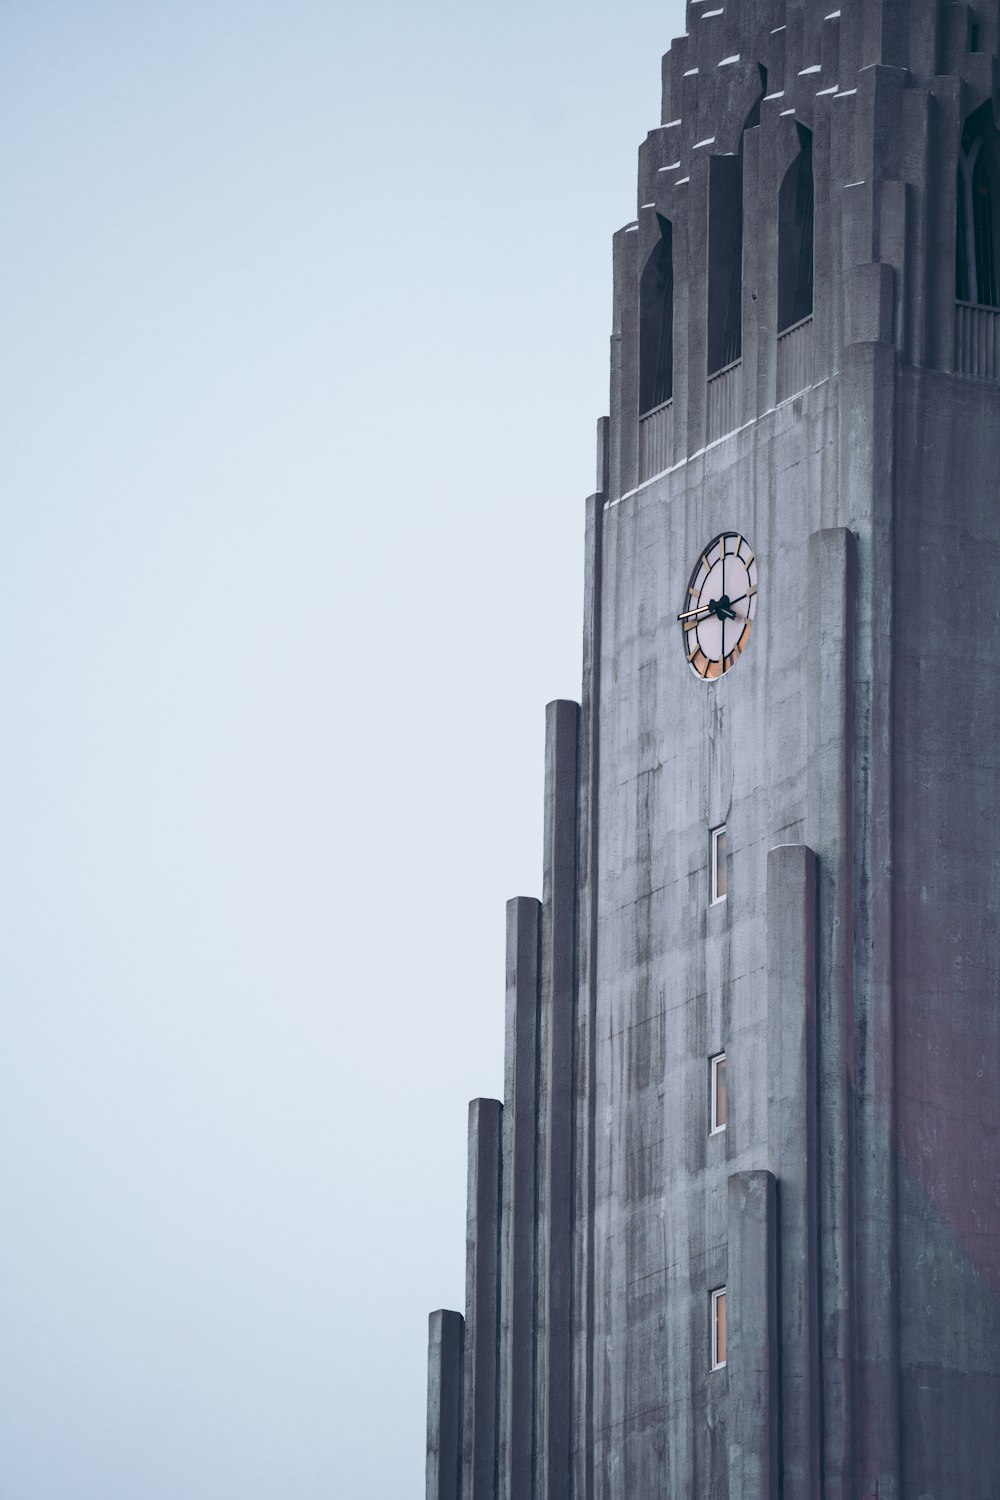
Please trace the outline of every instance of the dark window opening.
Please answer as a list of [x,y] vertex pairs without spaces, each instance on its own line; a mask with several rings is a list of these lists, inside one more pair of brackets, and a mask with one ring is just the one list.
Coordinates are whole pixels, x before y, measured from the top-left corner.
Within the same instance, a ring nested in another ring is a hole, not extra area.
[[715,373],[741,358],[742,308],[743,187],[743,152],[735,156],[713,158],[710,164],[709,213],[708,374]]
[[985,158],[985,152],[980,150],[974,167],[972,180],[973,222],[975,241],[975,261],[977,276],[977,301],[994,307],[999,305],[994,227],[995,219],[995,190]]
[[967,210],[965,176],[962,164],[960,164],[957,175],[956,203],[957,207],[956,240],[956,297],[959,301],[970,302],[974,300],[972,293],[968,247]]
[[672,399],[674,298],[673,292],[672,227],[668,220],[657,214],[660,231],[660,242],[650,255],[640,280],[639,357],[640,372],[639,389],[639,410],[642,415]]
[[778,332],[783,331],[811,315],[813,307],[814,195],[812,157],[812,134],[805,127],[797,126],[802,149],[785,175],[779,194],[779,251]]
[[1000,307],[1000,268],[998,264],[998,235],[1000,231],[1000,180],[998,176],[1000,137],[993,122],[991,106],[989,102],[968,119],[962,139],[956,187],[956,296],[958,300],[983,306]]
[[970,22],[969,31],[969,53],[977,53],[980,51],[980,25],[974,20]]
[[707,355],[709,376],[740,359],[742,335],[743,217],[743,144],[745,131],[759,125],[761,101],[767,90],[766,70],[760,67],[760,93],[744,125],[737,152],[734,156],[712,157],[709,166],[708,301]]

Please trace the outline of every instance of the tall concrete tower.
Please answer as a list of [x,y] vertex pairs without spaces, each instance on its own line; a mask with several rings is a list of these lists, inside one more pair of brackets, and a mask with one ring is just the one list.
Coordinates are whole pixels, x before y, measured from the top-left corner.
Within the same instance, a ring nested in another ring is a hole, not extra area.
[[1000,161],[1000,4],[927,0],[688,0],[687,31],[663,59],[663,122],[640,147],[637,219],[616,236],[610,417],[599,424],[598,492],[588,500],[583,702],[548,705],[543,895],[509,904],[505,1099],[471,1105],[467,1311],[431,1315],[428,1496],[437,1500],[996,1500],[1000,1495]]

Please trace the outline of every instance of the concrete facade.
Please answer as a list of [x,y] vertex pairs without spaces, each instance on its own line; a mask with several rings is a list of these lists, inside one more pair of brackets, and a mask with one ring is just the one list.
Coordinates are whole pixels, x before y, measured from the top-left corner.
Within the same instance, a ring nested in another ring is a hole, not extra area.
[[[956,300],[960,157],[973,129],[990,164],[972,237],[996,232],[1000,205],[1000,5],[889,0],[691,0],[686,32],[663,58],[663,122],[639,149],[638,219],[615,236],[611,414],[599,424],[597,492],[587,500],[583,702],[548,705],[543,900],[517,899],[508,910],[506,1101],[476,1101],[470,1117],[469,1278],[462,1353],[459,1314],[432,1314],[427,1494],[439,1500],[990,1500],[1000,1497],[1000,910],[1000,611],[993,540],[1000,450],[1000,309]],[[697,559],[722,532],[745,536],[757,558],[758,604],[746,651],[718,681],[694,675],[678,620]],[[795,242],[778,206],[792,204],[804,152],[811,168],[814,236]],[[710,829],[728,828],[728,893],[710,903]],[[801,272],[808,243],[812,313],[781,329],[779,308],[800,305],[784,278]],[[726,1053],[726,1129],[710,1130],[710,1058]],[[726,1288],[726,1364],[712,1368],[712,1292]],[[740,181],[743,210],[735,295],[723,295]],[[672,357],[672,380],[647,378],[651,331]],[[668,321],[641,304],[641,286],[672,297]],[[670,400],[640,412],[640,392],[670,388]]]

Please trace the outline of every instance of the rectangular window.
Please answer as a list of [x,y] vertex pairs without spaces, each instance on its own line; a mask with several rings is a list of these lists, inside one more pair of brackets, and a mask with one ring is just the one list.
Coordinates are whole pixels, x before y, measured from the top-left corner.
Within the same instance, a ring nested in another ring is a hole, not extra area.
[[727,1329],[726,1287],[715,1289],[711,1294],[711,1366],[714,1371],[726,1366]]
[[710,1115],[710,1133],[714,1134],[725,1130],[727,1121],[726,1064],[726,1055],[723,1053],[710,1058],[710,1082],[711,1092]]
[[728,887],[728,836],[726,824],[710,830],[710,869],[711,903],[716,904],[726,899]]

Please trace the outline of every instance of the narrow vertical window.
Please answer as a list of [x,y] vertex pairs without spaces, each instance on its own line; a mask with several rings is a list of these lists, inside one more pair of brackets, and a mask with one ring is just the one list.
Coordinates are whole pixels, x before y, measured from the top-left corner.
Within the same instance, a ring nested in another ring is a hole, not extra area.
[[761,100],[767,92],[767,71],[760,67],[760,93],[744,124],[736,155],[712,156],[709,165],[707,374],[712,375],[741,359],[743,242],[744,235],[743,172],[744,132],[759,125]]
[[813,294],[814,198],[811,131],[798,125],[801,150],[785,175],[779,194],[779,236],[778,331],[782,332],[811,315],[813,310]]
[[726,1062],[726,1054],[722,1053],[710,1058],[710,1134],[716,1134],[725,1130],[727,1121]]
[[640,387],[639,405],[641,416],[672,399],[674,297],[673,290],[672,226],[668,220],[657,214],[661,240],[649,257],[640,281],[640,316],[639,339]]
[[968,120],[962,138],[956,184],[956,300],[981,306],[1000,307],[1000,256],[997,249],[1000,236],[1000,176],[996,167],[1000,156],[1000,137],[993,122],[991,105],[987,103]]
[[979,150],[972,177],[973,221],[975,244],[975,258],[977,278],[977,300],[981,305],[996,306],[1000,303],[1000,290],[998,286],[995,224],[996,210],[993,175],[988,166],[986,150]]
[[710,831],[710,874],[711,904],[716,904],[726,899],[728,890],[728,834],[726,825],[721,825]]
[[711,1369],[715,1370],[725,1367],[727,1360],[727,1324],[726,1287],[721,1287],[711,1292]]
[[742,140],[740,153],[732,157],[713,157],[710,163],[709,200],[708,375],[713,374],[741,358],[742,304],[743,206],[743,164]]

